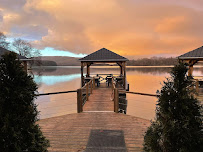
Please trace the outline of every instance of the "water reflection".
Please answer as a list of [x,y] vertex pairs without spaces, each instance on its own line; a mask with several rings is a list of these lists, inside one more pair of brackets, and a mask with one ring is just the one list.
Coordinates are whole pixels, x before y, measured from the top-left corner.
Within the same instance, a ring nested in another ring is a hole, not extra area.
[[[35,76],[35,80],[39,85],[39,90],[38,88],[39,93],[44,93],[60,91],[77,90],[80,86],[80,67],[48,67],[48,68],[44,67],[39,69],[35,67],[32,72]],[[127,79],[130,85],[130,91],[141,92],[146,93],[155,94],[157,90],[159,90],[162,86],[163,81],[169,76],[169,72],[172,67],[127,67]],[[45,96],[38,97],[35,102],[39,105],[38,108],[41,112],[40,119],[57,116],[72,113],[76,113],[77,107],[76,103],[77,103],[76,97],[77,97],[76,93],[72,93],[68,94],[64,94]],[[127,110],[127,114],[151,120],[154,118],[157,98],[144,96],[139,95],[127,94],[128,103]],[[119,74],[119,68],[110,66],[106,67],[96,67],[92,66],[90,71],[92,75],[99,74],[97,73],[104,74]],[[194,68],[194,75],[203,75],[203,68]]]
[[80,74],[72,74],[68,75],[63,75],[55,76],[51,75],[53,76],[49,76],[45,75],[47,76],[41,75],[43,76],[37,76],[37,74],[34,78],[34,81],[38,84],[54,85],[58,83],[71,81],[80,77]]

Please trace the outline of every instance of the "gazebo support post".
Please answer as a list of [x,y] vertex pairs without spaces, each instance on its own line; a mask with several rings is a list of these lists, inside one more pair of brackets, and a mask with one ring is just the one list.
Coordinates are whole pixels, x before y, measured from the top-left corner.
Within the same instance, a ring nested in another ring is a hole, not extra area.
[[117,62],[117,63],[120,67],[120,75],[123,75],[123,67],[122,62]]
[[193,66],[200,60],[187,60],[179,59],[179,62],[186,63],[187,63],[189,67],[188,72],[188,76],[191,77],[192,77],[193,73]]
[[84,82],[83,71],[84,65],[82,61],[81,64],[81,87],[83,87]]
[[123,86],[125,90],[126,88],[126,65],[124,61],[123,63],[122,66],[123,64],[124,74],[124,80],[123,85],[125,86]]
[[193,65],[197,63],[199,61],[197,60],[189,60],[189,64],[188,75],[190,77],[192,77],[193,71]]
[[90,77],[90,67],[91,63],[87,63],[87,77]]
[[120,75],[123,75],[123,66],[121,62],[120,71]]
[[193,65],[189,65],[188,74],[189,77],[191,77],[193,72]]

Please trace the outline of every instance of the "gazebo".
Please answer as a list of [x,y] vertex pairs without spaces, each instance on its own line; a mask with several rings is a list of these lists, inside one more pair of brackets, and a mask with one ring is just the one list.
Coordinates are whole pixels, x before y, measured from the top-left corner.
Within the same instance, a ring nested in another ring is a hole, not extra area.
[[[16,53],[18,58],[19,58],[20,61],[22,61],[23,66],[25,70],[26,71],[27,71],[27,67],[28,63],[27,62],[31,60],[27,58]],[[0,58],[1,60],[1,56],[7,52],[12,52],[2,47],[0,47]]]
[[188,76],[192,76],[193,70],[193,66],[200,61],[203,61],[203,46],[201,47],[200,47],[194,50],[184,54],[178,57],[179,61],[182,62],[188,63],[189,67],[188,74]]
[[124,77],[123,78],[123,84],[124,90],[126,87],[126,61],[128,61],[128,59],[113,52],[105,48],[103,48],[99,50],[88,55],[83,58],[79,59],[79,60],[81,63],[81,86],[84,86],[85,82],[85,80],[83,74],[84,69],[85,65],[87,67],[86,76],[86,77],[90,77],[90,67],[92,64],[103,63],[101,64],[108,63],[116,63],[119,67],[120,65],[120,76]]

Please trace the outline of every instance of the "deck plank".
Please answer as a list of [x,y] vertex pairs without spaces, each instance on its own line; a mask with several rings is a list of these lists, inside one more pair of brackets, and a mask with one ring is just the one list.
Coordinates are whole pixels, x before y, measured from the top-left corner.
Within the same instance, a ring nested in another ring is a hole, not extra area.
[[69,152],[80,152],[84,151],[87,145],[90,133],[92,129],[109,130],[122,130],[124,133],[124,137],[126,145],[128,151],[138,151],[136,152],[142,151],[143,135],[150,123],[150,121],[132,116],[117,113],[97,112],[88,113],[88,112],[84,113],[72,114],[56,117],[45,119],[39,121],[39,125],[41,126],[43,134],[50,140],[51,147],[49,148],[49,152],[62,152],[60,151]]
[[89,96],[89,100],[87,101],[86,102],[83,108],[83,111],[114,111],[114,102],[112,100],[112,90],[110,86],[108,88],[105,83],[104,83],[99,86],[101,87],[96,87],[93,91],[91,95]]
[[140,118],[123,114],[118,113],[114,113],[114,102],[111,100],[112,96],[112,92],[111,87],[107,87],[105,84],[101,84],[101,86],[94,89],[92,94],[89,96],[89,100],[84,105],[82,113],[70,114],[62,116],[45,119],[41,120],[38,122],[42,129],[43,134],[50,140],[51,147],[49,148],[49,152],[81,152],[85,151],[91,131],[92,130],[112,130],[123,131],[124,135],[125,144],[128,151],[138,152],[142,151],[143,145],[142,147],[143,142],[144,134],[151,121]]

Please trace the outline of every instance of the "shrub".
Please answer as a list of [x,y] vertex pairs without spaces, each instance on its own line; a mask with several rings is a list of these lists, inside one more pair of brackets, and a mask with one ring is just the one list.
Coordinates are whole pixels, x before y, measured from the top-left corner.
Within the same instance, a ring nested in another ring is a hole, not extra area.
[[36,95],[37,86],[31,77],[24,71],[22,66],[15,53],[8,53],[3,55],[0,61],[0,150],[4,152],[24,152],[22,151],[31,152],[46,152],[49,145],[49,143],[43,135],[41,131],[40,132],[40,127],[36,123],[38,114],[37,107],[34,103],[34,99]]
[[160,98],[159,96],[156,112],[156,118],[155,120],[148,129],[145,135],[144,140],[144,151],[149,152],[198,152],[203,151],[202,114],[202,107],[196,98],[194,98],[194,93],[192,89],[192,83],[191,79],[186,76],[187,69],[183,62],[173,68],[171,72],[171,78],[167,79],[162,88],[160,92]]

